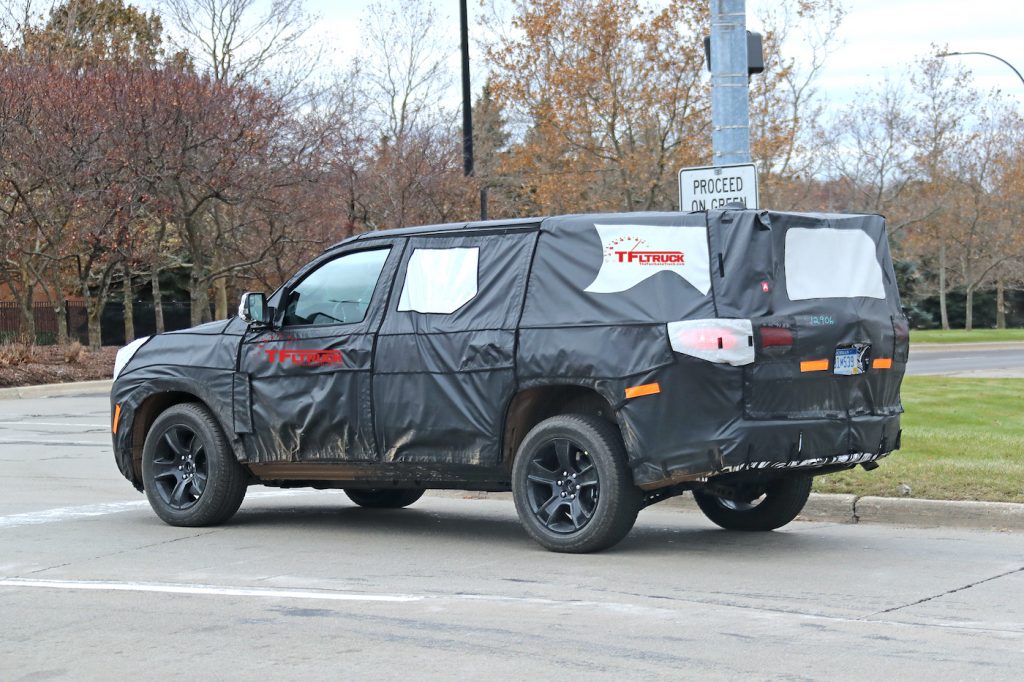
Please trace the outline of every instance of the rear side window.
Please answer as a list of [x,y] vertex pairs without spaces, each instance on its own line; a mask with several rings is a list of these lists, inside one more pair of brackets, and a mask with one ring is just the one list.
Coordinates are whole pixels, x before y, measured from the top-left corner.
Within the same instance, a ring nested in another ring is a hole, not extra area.
[[473,299],[478,291],[479,247],[464,248],[428,249],[418,248],[413,252],[408,262],[406,275],[400,296],[397,311],[409,311],[428,314],[451,314]]
[[859,229],[809,228],[791,228],[786,232],[785,267],[787,295],[791,301],[812,299],[865,297],[879,299],[886,299],[882,270],[876,254],[876,244],[867,233]]
[[284,321],[284,325],[317,325],[358,323],[364,319],[381,272],[389,253],[390,249],[379,249],[348,254],[322,264],[308,275],[288,293]]

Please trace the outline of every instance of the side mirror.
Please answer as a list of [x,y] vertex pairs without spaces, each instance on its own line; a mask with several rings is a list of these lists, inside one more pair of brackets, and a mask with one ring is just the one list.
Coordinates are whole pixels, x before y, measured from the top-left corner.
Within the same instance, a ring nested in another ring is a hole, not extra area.
[[239,319],[249,324],[257,324],[267,326],[270,324],[270,317],[265,294],[261,292],[247,292],[242,294],[238,310]]

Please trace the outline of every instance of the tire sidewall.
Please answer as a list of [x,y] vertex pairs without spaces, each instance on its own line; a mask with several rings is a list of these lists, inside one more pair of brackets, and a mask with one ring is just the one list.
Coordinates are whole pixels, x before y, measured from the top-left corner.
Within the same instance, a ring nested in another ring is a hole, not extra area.
[[[218,523],[235,512],[244,494],[244,486],[239,494],[237,490],[240,465],[229,448],[221,430],[207,410],[198,404],[185,403],[171,406],[157,418],[147,433],[142,455],[142,475],[145,492],[153,511],[166,523],[177,526],[203,526]],[[156,456],[159,442],[167,431],[174,426],[183,426],[193,431],[202,439],[207,461],[207,479],[206,486],[196,503],[189,508],[181,510],[170,507],[161,497],[154,484],[153,462]]]
[[714,523],[728,530],[762,532],[775,530],[791,522],[800,512],[808,499],[812,483],[811,477],[801,476],[776,480],[768,486],[765,499],[751,509],[737,510],[724,507],[716,496],[698,491],[694,491],[694,498],[703,513]]
[[[615,544],[630,530],[639,510],[640,492],[633,485],[625,460],[625,451],[616,428],[606,421],[587,415],[560,415],[543,421],[531,430],[520,446],[513,464],[512,479],[513,497],[518,515],[527,532],[545,548],[555,551],[580,553],[600,550]],[[571,533],[558,533],[545,527],[531,509],[527,488],[527,473],[530,462],[538,450],[554,439],[568,439],[587,451],[597,471],[599,481],[598,502],[593,516],[582,529]]]

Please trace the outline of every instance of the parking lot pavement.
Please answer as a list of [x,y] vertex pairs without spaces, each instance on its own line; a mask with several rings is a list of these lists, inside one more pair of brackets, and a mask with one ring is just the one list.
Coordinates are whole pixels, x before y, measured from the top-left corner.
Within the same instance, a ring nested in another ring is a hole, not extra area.
[[109,447],[106,396],[2,401],[0,407],[0,679],[206,678],[411,679],[478,677],[510,679],[584,676],[588,679],[711,677],[861,679],[874,677],[1018,679],[1024,660],[1024,535],[943,529],[903,529],[891,526],[796,523],[770,535],[720,532],[697,514],[654,507],[643,512],[633,533],[614,550],[586,557],[545,553],[525,536],[508,501],[427,497],[406,510],[374,511],[356,508],[340,493],[253,489],[233,523],[219,528],[185,529],[163,525],[116,470]]

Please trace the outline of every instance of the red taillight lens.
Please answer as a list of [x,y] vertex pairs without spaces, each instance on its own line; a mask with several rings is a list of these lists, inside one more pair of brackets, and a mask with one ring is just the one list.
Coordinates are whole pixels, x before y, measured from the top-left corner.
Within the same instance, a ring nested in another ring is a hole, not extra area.
[[675,335],[677,345],[681,347],[703,350],[729,350],[735,348],[738,343],[738,339],[734,332],[727,329],[711,327],[704,327],[700,328],[679,329]]
[[901,345],[905,345],[909,344],[909,322],[905,319],[898,318],[894,320],[894,331],[897,344]]
[[671,322],[667,323],[668,338],[673,351],[711,362],[740,366],[752,363],[755,358],[754,342],[752,325],[749,319],[714,318]]
[[794,340],[794,335],[791,329],[780,327],[763,327],[759,330],[762,348],[787,348],[792,347]]

